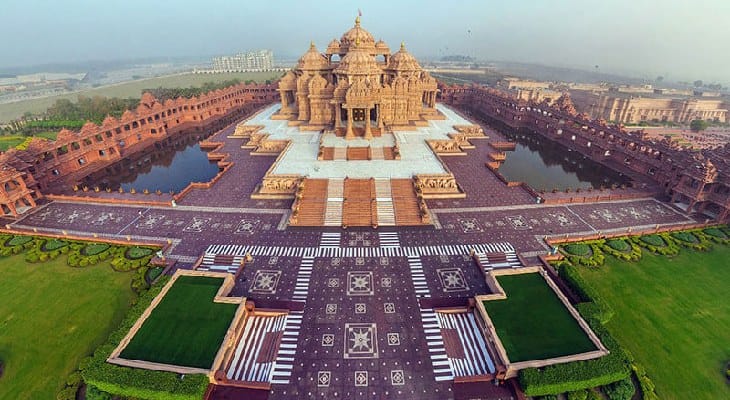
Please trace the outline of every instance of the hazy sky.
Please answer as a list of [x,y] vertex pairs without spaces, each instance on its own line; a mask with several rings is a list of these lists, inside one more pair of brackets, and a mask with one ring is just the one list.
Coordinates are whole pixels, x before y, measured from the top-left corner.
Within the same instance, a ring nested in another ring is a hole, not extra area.
[[311,39],[322,50],[330,40],[350,28],[359,8],[363,11],[362,25],[376,37],[384,39],[394,52],[403,40],[414,54],[421,57],[455,54],[476,55],[479,59],[530,62],[567,66],[599,66],[603,72],[636,72],[651,77],[662,74],[669,79],[694,79],[730,81],[730,0],[518,0],[364,1],[329,1],[117,0],[0,0],[0,67],[48,63],[160,56],[189,56],[222,54],[251,49],[270,48],[279,56],[295,56],[305,52]]

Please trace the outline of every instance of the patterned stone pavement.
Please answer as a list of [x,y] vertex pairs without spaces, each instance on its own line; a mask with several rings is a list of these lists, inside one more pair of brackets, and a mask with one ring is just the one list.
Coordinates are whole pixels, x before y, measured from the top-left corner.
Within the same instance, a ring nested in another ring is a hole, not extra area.
[[[299,337],[295,347],[277,355],[269,398],[444,399],[474,396],[472,392],[452,383],[455,372],[444,364],[445,352],[440,334],[426,334],[435,319],[433,308],[440,304],[464,305],[470,296],[489,293],[480,270],[469,255],[470,245],[507,242],[528,258],[547,249],[541,239],[547,236],[617,230],[693,222],[690,218],[653,199],[584,204],[547,206],[536,204],[521,188],[507,188],[484,167],[487,140],[476,141],[472,156],[447,158],[447,163],[469,196],[465,199],[429,201],[437,226],[370,229],[297,228],[285,226],[291,201],[257,201],[248,196],[274,158],[251,156],[240,148],[240,139],[226,139],[232,127],[214,135],[213,141],[222,141],[235,164],[211,189],[194,189],[176,208],[160,207],[116,206],[54,201],[39,208],[17,221],[4,221],[16,229],[117,238],[172,240],[167,256],[178,261],[178,267],[187,268],[213,244],[221,255],[234,245],[252,249],[253,258],[238,275],[232,295],[245,296],[263,308],[286,308],[292,309],[283,334]],[[484,398],[509,398],[510,390],[481,382],[478,391]],[[236,271],[236,264],[217,266],[211,253],[203,267]]]

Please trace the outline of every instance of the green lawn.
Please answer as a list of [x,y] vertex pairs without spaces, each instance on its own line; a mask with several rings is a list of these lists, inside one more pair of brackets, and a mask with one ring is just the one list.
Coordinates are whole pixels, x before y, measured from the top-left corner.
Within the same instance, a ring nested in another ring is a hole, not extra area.
[[214,303],[213,299],[223,282],[223,278],[181,276],[176,281],[120,355],[121,358],[143,360],[167,364],[207,369],[211,367],[238,306],[237,304]]
[[200,74],[189,73],[136,80],[122,83],[95,88],[72,93],[4,104],[0,104],[0,122],[6,122],[20,117],[26,112],[39,113],[43,112],[58,100],[63,98],[75,101],[79,95],[90,97],[96,96],[130,98],[140,98],[142,89],[159,87],[170,88],[200,86],[206,82],[219,82],[237,78],[242,81],[253,80],[260,82],[278,79],[284,73],[278,72],[244,72],[240,73]]
[[730,248],[716,245],[714,250],[704,253],[684,250],[676,257],[655,256],[645,251],[642,260],[636,263],[622,262],[607,256],[605,266],[596,269],[580,268],[581,274],[615,310],[615,315],[607,326],[613,336],[634,355],[637,361],[646,367],[649,376],[656,385],[656,392],[661,399],[730,399],[730,388],[724,379],[724,363],[730,359],[730,266]]
[[55,399],[58,391],[63,387],[67,376],[78,367],[80,360],[93,352],[95,348],[106,340],[109,333],[116,328],[126,312],[134,295],[130,288],[131,275],[113,271],[108,265],[83,268],[72,268],[66,265],[66,256],[41,264],[27,264],[22,255],[0,259],[0,356],[5,362],[5,374],[0,380],[0,399],[16,400]]
[[538,273],[497,276],[497,280],[507,294],[506,300],[485,301],[484,305],[511,362],[552,358],[591,351],[597,349],[557,296]]

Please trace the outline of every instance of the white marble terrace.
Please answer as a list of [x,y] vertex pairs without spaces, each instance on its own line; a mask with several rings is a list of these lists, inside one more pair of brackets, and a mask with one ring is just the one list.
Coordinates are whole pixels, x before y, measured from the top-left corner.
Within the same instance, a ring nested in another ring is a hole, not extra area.
[[410,131],[395,131],[394,135],[386,134],[370,141],[360,138],[347,141],[343,138],[339,138],[330,133],[324,135],[323,144],[329,147],[392,147],[396,140],[400,148],[401,160],[321,161],[317,159],[321,132],[300,131],[297,127],[289,127],[286,120],[271,120],[271,116],[281,108],[279,103],[265,109],[248,121],[246,125],[263,125],[262,133],[268,133],[271,140],[290,140],[292,144],[285,153],[281,155],[273,174],[278,175],[298,174],[310,178],[410,178],[417,174],[442,174],[447,172],[437,157],[426,143],[426,139],[449,139],[448,134],[455,132],[453,125],[465,125],[472,124],[441,103],[436,107],[447,119],[429,121],[429,126]]

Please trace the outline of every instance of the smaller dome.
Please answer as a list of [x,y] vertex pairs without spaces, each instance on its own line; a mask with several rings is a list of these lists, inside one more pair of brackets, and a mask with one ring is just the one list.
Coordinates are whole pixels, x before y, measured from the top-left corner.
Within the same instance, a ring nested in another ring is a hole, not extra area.
[[391,56],[390,61],[388,65],[388,69],[402,71],[415,71],[422,70],[416,59],[407,51],[403,42],[401,44],[400,50]]
[[328,53],[329,52],[333,50],[339,50],[340,46],[340,42],[336,39],[334,39],[328,44],[327,49]]
[[328,66],[327,59],[320,53],[318,51],[314,43],[315,42],[311,42],[309,50],[299,59],[298,64],[298,68],[305,70],[313,70],[320,69],[324,68]]
[[376,42],[375,47],[376,49],[386,51],[384,52],[389,52],[389,46],[381,39]]

